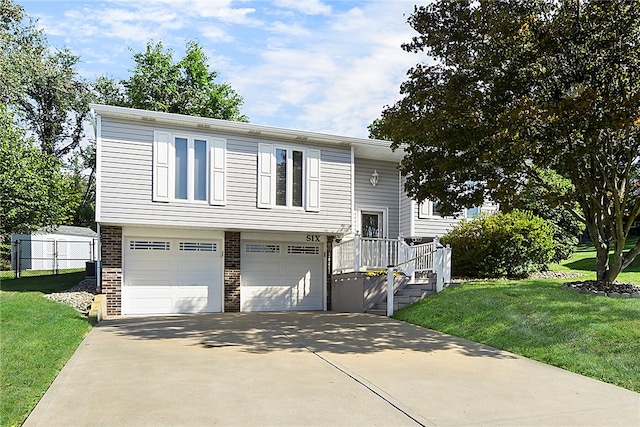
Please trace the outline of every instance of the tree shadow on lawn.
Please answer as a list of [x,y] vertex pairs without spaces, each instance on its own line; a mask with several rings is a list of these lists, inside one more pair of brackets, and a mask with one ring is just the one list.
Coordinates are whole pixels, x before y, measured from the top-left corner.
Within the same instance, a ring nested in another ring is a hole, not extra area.
[[233,313],[145,317],[112,319],[99,323],[96,328],[110,328],[122,336],[143,340],[187,339],[204,348],[239,347],[239,351],[258,354],[284,350],[340,354],[365,354],[393,350],[424,352],[451,351],[465,356],[513,359],[513,355],[503,351],[384,317],[364,314],[320,312],[299,312],[293,313],[273,312],[269,313]]
[[41,292],[46,294],[63,291],[71,288],[75,286],[84,279],[86,275],[85,271],[78,271],[80,272],[66,273],[55,275],[46,275],[6,279],[0,280],[0,290],[4,291],[23,292]]
[[[582,271],[595,272],[596,266],[596,257],[591,257],[589,258],[585,258],[563,264],[564,266],[574,270]],[[623,270],[623,272],[640,272],[640,258],[636,258],[630,266]]]

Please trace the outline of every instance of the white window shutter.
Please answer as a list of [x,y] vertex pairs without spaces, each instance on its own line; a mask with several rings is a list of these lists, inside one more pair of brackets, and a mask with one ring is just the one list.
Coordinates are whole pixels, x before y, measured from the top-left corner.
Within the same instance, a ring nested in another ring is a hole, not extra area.
[[260,143],[258,147],[258,171],[257,194],[257,208],[270,208],[274,206],[275,200],[275,158],[273,150],[273,144],[268,144]]
[[153,190],[152,201],[168,202],[170,199],[171,182],[170,175],[172,150],[171,135],[169,132],[154,131],[153,161]]
[[306,211],[320,211],[320,177],[321,155],[321,151],[314,149],[307,150],[306,175]]
[[212,205],[226,205],[226,139],[213,138],[210,143],[210,162],[209,160],[210,170],[209,203]]

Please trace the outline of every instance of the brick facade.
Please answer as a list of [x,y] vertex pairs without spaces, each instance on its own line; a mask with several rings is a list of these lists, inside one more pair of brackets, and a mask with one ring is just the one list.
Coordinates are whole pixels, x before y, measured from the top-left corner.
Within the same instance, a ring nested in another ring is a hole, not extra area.
[[107,303],[107,315],[120,315],[122,306],[121,294],[122,284],[122,228],[111,226],[100,226],[101,252],[101,289],[103,294],[105,294]]
[[241,232],[225,231],[224,268],[224,312],[240,312],[240,279],[241,257]]

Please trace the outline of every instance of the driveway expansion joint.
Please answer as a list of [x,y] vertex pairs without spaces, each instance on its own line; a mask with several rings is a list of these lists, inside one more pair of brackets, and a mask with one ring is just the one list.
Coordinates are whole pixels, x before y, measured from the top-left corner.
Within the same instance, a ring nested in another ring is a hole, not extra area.
[[285,331],[265,321],[261,322],[267,327],[286,338],[299,348],[309,352],[333,368],[365,388],[388,404],[421,427],[427,427],[427,424],[423,423],[402,408],[397,404],[391,401],[391,399],[385,396],[385,392],[377,389],[377,387],[368,383],[325,357],[313,349],[305,345],[289,334]]

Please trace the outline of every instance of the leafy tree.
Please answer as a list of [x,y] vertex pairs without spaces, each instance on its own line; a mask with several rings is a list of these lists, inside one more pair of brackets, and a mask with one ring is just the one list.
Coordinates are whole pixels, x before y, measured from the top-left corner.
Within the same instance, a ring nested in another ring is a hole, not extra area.
[[[66,219],[65,223],[71,222],[78,225],[92,223],[94,193],[86,190],[92,188],[93,172],[87,178],[82,171],[67,162],[79,155],[86,157],[80,144],[85,138],[83,126],[88,113],[88,105],[92,95],[86,82],[78,76],[76,69],[79,59],[68,50],[52,50],[44,35],[25,14],[22,7],[9,0],[0,0],[0,26],[0,73],[3,77],[0,83],[0,95],[7,111],[18,122],[10,121],[11,125],[27,129],[45,155],[54,157],[58,166],[74,173],[73,177],[66,176],[75,182],[75,186],[68,186],[67,190],[78,193],[69,194],[61,199],[79,201],[70,204],[79,208],[74,216]],[[20,203],[24,201],[8,199],[7,204]],[[84,166],[92,170],[93,164],[85,162]]]
[[67,49],[52,51],[41,31],[36,29],[34,23],[26,17],[22,8],[9,0],[0,0],[0,10],[2,14],[2,24],[0,70],[3,80],[1,88],[5,101],[18,116],[23,125],[33,133],[41,147],[42,151],[61,159],[77,148],[84,136],[83,125],[88,113],[88,105],[91,95],[86,82],[78,76],[76,69],[79,59]]
[[[546,187],[530,181],[525,183],[520,191],[514,194],[510,200],[503,200],[501,210],[507,212],[516,209],[530,212],[550,222],[553,232],[553,238],[555,242],[555,253],[551,261],[557,263],[571,257],[579,241],[579,237],[584,231],[584,225],[568,211],[557,204],[556,193],[549,194],[548,186],[559,190],[563,187],[567,190],[572,190],[573,186],[569,181],[550,171],[539,171],[540,177],[545,180]],[[580,208],[577,202],[574,211],[579,212]]]
[[113,79],[103,76],[97,79],[94,86],[98,96],[98,101],[107,104],[150,110],[238,121],[248,121],[247,117],[239,112],[244,101],[228,83],[215,83],[217,73],[209,71],[206,54],[198,43],[191,41],[187,43],[186,55],[176,63],[171,49],[165,50],[161,42],[147,44],[146,51],[132,55],[136,65],[130,78],[116,83]]
[[72,177],[62,172],[60,161],[53,156],[42,152],[26,135],[24,129],[16,126],[10,112],[5,105],[0,104],[0,244],[6,245],[10,239],[10,234],[14,232],[29,233],[41,227],[69,223],[77,206],[72,189]]
[[[402,48],[413,53],[425,53],[434,60],[421,63],[409,70],[408,79],[401,87],[402,99],[383,111],[381,123],[376,124],[374,136],[392,138],[394,149],[403,145],[408,153],[401,165],[408,193],[417,200],[434,199],[441,201],[443,213],[452,213],[464,206],[478,205],[487,195],[498,201],[507,200],[528,185],[542,186],[551,199],[585,225],[597,251],[596,269],[599,282],[611,282],[640,254],[640,243],[625,252],[624,248],[632,223],[640,214],[640,117],[640,2],[624,0],[580,0],[572,1],[538,0],[511,2],[442,0],[427,6],[417,7],[407,21],[419,34]],[[554,173],[570,182],[571,186],[555,186],[544,180],[547,173]]]

